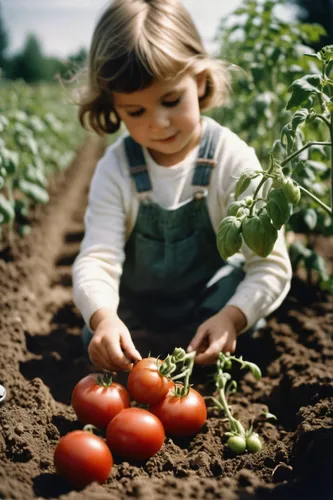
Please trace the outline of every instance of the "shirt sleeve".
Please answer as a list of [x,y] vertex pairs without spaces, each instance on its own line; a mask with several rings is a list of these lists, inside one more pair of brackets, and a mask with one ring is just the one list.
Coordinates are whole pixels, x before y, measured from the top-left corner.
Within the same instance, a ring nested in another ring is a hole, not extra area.
[[[243,313],[247,320],[246,330],[255,324],[259,319],[267,316],[279,307],[289,291],[292,274],[292,270],[284,234],[284,227],[278,233],[278,237],[271,253],[265,258],[259,257],[243,242],[241,251],[245,259],[244,267],[245,277],[236,290],[235,294],[231,297],[227,304],[238,307]],[[261,170],[261,166],[254,150],[236,136],[229,131],[231,142],[230,154],[226,157],[227,165],[221,171],[223,178],[221,193],[223,193],[223,212],[225,217],[228,208],[233,201],[237,181],[244,169]],[[253,195],[254,190],[262,178],[260,175],[258,179],[253,180],[245,192],[241,195],[239,199],[249,195]],[[263,193],[265,197],[269,188],[269,181],[264,186]]]
[[73,284],[74,302],[79,309],[86,323],[89,327],[91,317],[98,309],[106,307],[116,311],[119,303],[119,281],[122,270],[122,265],[124,260],[125,226],[126,217],[120,176],[116,154],[109,150],[98,163],[91,183],[88,204],[84,219],[85,229],[85,235],[81,245],[80,251],[73,265]]

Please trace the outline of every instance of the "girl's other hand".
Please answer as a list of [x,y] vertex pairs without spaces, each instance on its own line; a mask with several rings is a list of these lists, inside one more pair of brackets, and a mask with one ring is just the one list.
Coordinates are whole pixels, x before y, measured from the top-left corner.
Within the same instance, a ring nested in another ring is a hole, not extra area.
[[191,341],[187,349],[188,352],[195,350],[199,353],[195,357],[195,363],[202,365],[208,365],[216,363],[218,356],[221,351],[231,353],[235,351],[237,334],[240,331],[246,326],[246,319],[243,313],[237,308],[233,306],[226,306],[226,307],[200,325],[195,335]]
[[[135,347],[128,329],[118,316],[114,314],[106,314],[98,321],[91,341],[88,348],[88,352],[91,362],[99,369],[104,369],[110,371],[130,370],[133,362],[138,361],[142,359],[140,354]],[[91,323],[93,324],[94,316]]]

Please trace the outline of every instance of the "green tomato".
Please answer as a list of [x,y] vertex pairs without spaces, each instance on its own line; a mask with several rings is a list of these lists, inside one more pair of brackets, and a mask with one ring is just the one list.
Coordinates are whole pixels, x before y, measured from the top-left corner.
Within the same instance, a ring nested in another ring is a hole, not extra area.
[[235,201],[229,206],[228,211],[228,216],[236,216],[237,212],[239,209],[240,208],[244,208],[245,204],[244,205],[244,201]]
[[246,438],[246,447],[249,452],[254,453],[255,453],[261,450],[262,446],[260,439],[257,433],[252,433],[251,435]]
[[282,188],[285,195],[291,204],[295,205],[299,203],[301,197],[301,193],[299,185],[294,182],[291,178],[286,178],[286,179]]
[[253,203],[253,197],[251,196],[246,196],[244,200],[245,202],[247,207],[251,207]]
[[230,437],[227,442],[227,446],[235,453],[237,454],[244,453],[246,449],[246,441],[242,436],[236,435]]

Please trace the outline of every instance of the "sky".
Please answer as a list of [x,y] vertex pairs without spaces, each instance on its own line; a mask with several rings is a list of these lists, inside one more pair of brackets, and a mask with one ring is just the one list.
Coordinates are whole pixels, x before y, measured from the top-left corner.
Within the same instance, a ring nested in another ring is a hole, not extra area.
[[[88,49],[95,23],[109,0],[0,0],[2,16],[6,29],[9,34],[9,45],[7,53],[11,55],[22,49],[27,34],[34,32],[42,43],[44,54],[50,56],[64,57],[76,51],[83,46]],[[213,40],[221,18],[235,10],[241,4],[243,0],[183,0],[183,4],[189,10],[207,49],[211,52],[217,47]]]

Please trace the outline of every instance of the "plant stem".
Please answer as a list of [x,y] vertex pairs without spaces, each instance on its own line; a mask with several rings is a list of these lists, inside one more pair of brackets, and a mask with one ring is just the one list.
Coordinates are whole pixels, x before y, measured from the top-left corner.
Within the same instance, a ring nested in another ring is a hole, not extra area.
[[[253,198],[254,202],[256,200],[259,192],[264,183],[270,178],[270,175],[272,171],[274,168],[274,162],[272,159],[272,154],[271,157],[270,166],[268,169],[263,175],[263,177],[259,183],[254,193]],[[250,216],[252,216],[255,205],[255,203],[253,203],[250,210]]]
[[302,191],[315,201],[318,204],[331,216],[332,216],[332,212],[331,208],[324,203],[318,198],[313,194],[305,188],[303,186],[299,185],[301,191]]
[[283,167],[288,163],[302,152],[310,147],[315,145],[326,146],[332,146],[332,142],[308,142],[300,149],[292,154],[284,160],[281,162],[280,166]]
[[178,380],[184,378],[183,387],[181,390],[180,394],[181,396],[185,396],[189,393],[190,387],[190,377],[192,373],[194,364],[194,360],[196,353],[196,351],[194,351],[190,354],[186,355],[185,363],[186,362],[187,362],[187,366],[185,370],[184,370],[176,376],[172,377],[172,381]]
[[231,413],[225,396],[225,392],[226,380],[224,376],[223,377],[223,372],[221,368],[218,368],[218,372],[217,377],[221,383],[222,387],[220,387],[218,392],[219,394],[219,407],[222,407],[230,423],[231,429],[234,433],[235,432],[240,435],[244,436],[245,432],[242,425],[233,417]]
[[331,126],[330,121],[326,119],[327,118],[322,115],[318,115],[317,114],[316,119],[318,119],[322,121],[327,125],[330,130],[331,130]]

